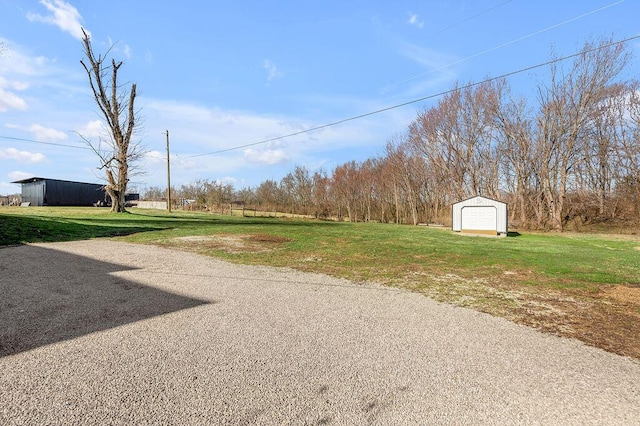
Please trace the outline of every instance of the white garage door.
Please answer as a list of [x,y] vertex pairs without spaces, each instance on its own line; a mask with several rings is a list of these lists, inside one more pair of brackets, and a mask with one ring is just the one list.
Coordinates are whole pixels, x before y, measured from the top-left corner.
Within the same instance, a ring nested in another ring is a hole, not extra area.
[[491,230],[495,231],[497,228],[497,209],[493,206],[464,206],[461,211],[462,219],[461,230]]

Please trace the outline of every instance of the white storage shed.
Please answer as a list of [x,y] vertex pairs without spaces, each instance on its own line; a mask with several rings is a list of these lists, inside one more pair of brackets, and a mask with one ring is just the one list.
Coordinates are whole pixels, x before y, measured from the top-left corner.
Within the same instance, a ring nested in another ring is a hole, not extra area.
[[506,236],[508,231],[508,216],[507,203],[480,196],[476,196],[471,198],[457,202],[452,205],[452,231],[461,232],[492,235],[502,235]]

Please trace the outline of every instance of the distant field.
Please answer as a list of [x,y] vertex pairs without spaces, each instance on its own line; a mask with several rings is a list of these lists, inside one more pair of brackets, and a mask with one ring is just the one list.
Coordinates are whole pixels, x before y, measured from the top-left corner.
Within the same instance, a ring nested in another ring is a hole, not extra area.
[[444,229],[383,224],[341,223],[294,219],[220,216],[200,213],[131,210],[132,214],[112,214],[105,208],[11,208],[0,208],[0,245],[111,237],[125,241],[157,245],[195,252],[236,262],[288,267],[342,277],[357,281],[372,281],[417,291],[439,300],[483,311],[560,335],[573,337],[614,352],[640,358],[640,238],[636,235],[542,234],[533,233],[499,238],[461,236]]

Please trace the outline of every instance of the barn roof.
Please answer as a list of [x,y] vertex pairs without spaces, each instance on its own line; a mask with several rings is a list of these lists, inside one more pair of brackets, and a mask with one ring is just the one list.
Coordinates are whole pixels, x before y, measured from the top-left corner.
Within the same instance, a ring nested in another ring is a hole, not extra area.
[[32,178],[28,178],[11,182],[12,183],[19,184],[36,182],[41,181],[53,181],[62,182],[75,183],[91,185],[101,185],[99,184],[93,183],[89,183],[73,181],[58,179],[47,178],[39,177],[30,177]]

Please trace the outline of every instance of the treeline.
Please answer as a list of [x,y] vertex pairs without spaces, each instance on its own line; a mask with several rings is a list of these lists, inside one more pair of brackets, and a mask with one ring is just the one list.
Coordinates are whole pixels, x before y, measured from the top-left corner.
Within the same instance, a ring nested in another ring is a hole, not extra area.
[[636,220],[640,217],[640,85],[637,80],[625,80],[624,73],[632,59],[625,44],[603,41],[588,44],[570,61],[551,61],[548,76],[537,84],[537,96],[533,100],[515,96],[504,79],[490,79],[485,82],[454,87],[434,106],[419,112],[404,133],[391,138],[381,156],[361,162],[352,161],[336,167],[330,174],[322,170],[313,172],[298,166],[279,182],[267,181],[254,188],[236,191],[232,186],[204,181],[175,190],[183,198],[196,199],[203,205],[214,206],[238,201],[262,211],[278,211],[355,221],[374,221],[417,224],[432,222],[449,224],[452,202],[480,194],[509,203],[510,222],[524,228],[563,230],[569,224],[615,219]]

